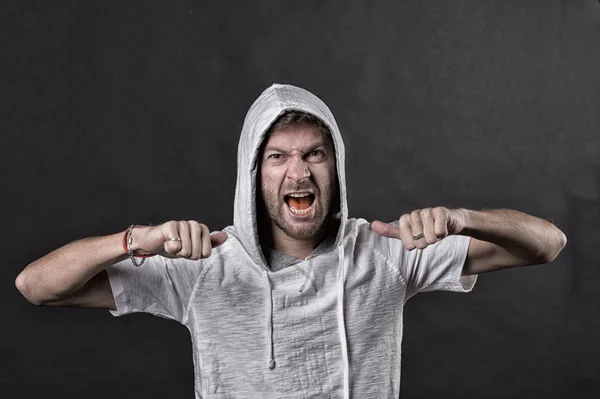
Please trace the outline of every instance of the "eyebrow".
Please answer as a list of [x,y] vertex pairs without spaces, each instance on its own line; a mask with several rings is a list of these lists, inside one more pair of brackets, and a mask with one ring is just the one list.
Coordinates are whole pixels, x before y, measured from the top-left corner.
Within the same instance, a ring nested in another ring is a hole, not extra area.
[[[320,147],[325,147],[327,146],[327,142],[323,140],[323,141],[320,142],[308,148],[309,149],[302,152],[307,153],[319,148]],[[264,150],[265,152],[270,151],[280,152],[283,153],[287,153],[288,151],[278,147],[274,146],[267,146]]]

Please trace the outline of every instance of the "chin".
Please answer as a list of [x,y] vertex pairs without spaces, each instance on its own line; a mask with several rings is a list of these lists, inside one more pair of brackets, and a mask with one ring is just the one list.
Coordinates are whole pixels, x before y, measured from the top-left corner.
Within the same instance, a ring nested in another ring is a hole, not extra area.
[[318,235],[319,231],[318,229],[314,229],[306,230],[302,229],[304,230],[289,231],[285,232],[289,237],[294,239],[297,240],[309,240],[313,238]]
[[291,223],[287,221],[283,225],[278,223],[278,227],[289,237],[296,240],[307,240],[311,239],[315,237],[321,232],[324,225],[323,221],[322,223],[315,222],[309,223],[299,223],[297,222]]

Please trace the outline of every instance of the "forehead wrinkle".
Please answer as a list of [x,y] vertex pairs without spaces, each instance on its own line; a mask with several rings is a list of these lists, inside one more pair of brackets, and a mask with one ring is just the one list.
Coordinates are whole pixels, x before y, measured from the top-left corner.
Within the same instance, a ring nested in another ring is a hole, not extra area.
[[323,134],[311,128],[309,133],[305,130],[298,132],[299,129],[295,128],[290,128],[283,130],[277,130],[269,137],[265,147],[265,151],[277,151],[287,153],[298,151],[302,153],[309,151],[321,146],[325,147],[328,143],[327,139],[323,135]]

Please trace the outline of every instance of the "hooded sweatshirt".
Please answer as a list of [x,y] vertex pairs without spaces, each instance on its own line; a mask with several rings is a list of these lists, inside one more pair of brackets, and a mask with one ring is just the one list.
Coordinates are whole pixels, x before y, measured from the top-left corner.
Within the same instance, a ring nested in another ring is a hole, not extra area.
[[[180,322],[188,328],[192,341],[196,398],[358,398],[364,399],[398,398],[400,389],[401,346],[403,326],[403,306],[410,297],[421,291],[444,290],[466,292],[472,289],[477,277],[461,275],[469,244],[469,236],[450,236],[423,250],[405,251],[399,239],[382,237],[370,230],[370,223],[363,219],[348,218],[346,195],[344,146],[339,129],[329,108],[314,94],[295,86],[275,84],[264,91],[250,108],[245,119],[238,148],[238,170],[234,209],[234,224],[223,229],[228,235],[227,241],[213,250],[209,258],[199,260],[171,259],[158,256],[149,258],[143,266],[135,268],[128,259],[107,269],[117,309],[110,312],[116,316],[137,312],[145,312]],[[330,130],[335,148],[337,174],[339,181],[339,229],[329,239],[329,245],[314,251],[305,259],[294,259],[288,267],[272,268],[266,262],[257,231],[257,155],[266,133],[275,120],[287,110],[305,111],[321,119]]]

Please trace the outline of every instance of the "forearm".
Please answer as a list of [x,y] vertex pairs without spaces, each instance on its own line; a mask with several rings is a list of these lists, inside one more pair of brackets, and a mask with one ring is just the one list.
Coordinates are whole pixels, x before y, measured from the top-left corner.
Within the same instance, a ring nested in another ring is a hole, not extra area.
[[563,232],[551,223],[539,218],[513,210],[501,209],[497,210],[476,211],[470,210],[458,210],[464,213],[465,226],[460,234],[467,235],[480,240],[493,243],[503,248],[515,256],[531,263],[546,263],[552,261],[566,244],[566,237]]
[[31,303],[42,304],[62,299],[71,295],[80,289],[94,276],[109,266],[126,258],[122,245],[122,232],[108,236],[88,238],[76,241],[68,244],[29,264],[18,276],[16,282],[17,288]]

